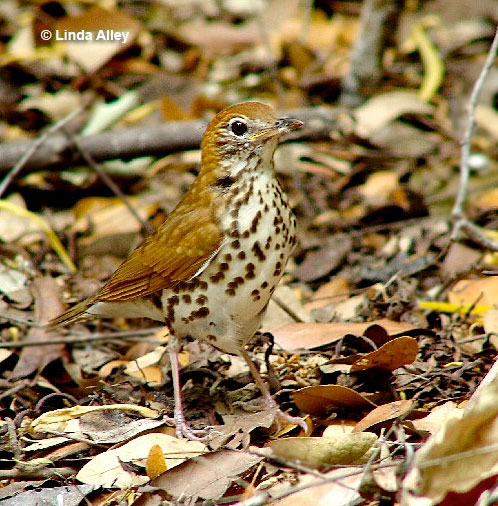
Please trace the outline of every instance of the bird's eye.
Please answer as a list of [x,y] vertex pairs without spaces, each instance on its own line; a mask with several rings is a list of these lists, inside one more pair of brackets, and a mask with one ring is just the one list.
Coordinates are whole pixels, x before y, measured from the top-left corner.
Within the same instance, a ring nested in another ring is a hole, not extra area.
[[237,119],[232,121],[229,125],[229,126],[231,130],[235,135],[240,136],[244,135],[246,133],[248,129],[247,124],[243,121],[239,119]]

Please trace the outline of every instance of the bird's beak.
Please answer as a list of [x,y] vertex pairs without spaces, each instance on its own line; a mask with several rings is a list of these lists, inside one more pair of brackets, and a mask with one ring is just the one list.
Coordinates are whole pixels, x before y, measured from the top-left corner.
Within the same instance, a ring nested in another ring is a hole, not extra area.
[[283,133],[289,132],[297,129],[303,126],[305,124],[301,121],[296,119],[290,118],[280,118],[277,122],[277,126],[282,132]]
[[288,118],[280,118],[276,121],[275,125],[268,128],[260,131],[251,135],[251,139],[260,139],[267,140],[275,137],[279,137],[293,130],[295,130],[303,126],[305,124],[301,121],[296,119]]

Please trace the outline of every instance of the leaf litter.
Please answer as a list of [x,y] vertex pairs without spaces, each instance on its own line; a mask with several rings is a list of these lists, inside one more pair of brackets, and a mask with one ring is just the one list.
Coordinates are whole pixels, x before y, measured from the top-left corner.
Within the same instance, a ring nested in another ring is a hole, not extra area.
[[[36,326],[62,311],[63,303],[73,303],[94,292],[138,242],[141,225],[87,165],[75,167],[71,156],[42,170],[25,167],[9,184],[0,213],[0,321],[2,337],[0,391],[4,456],[2,502],[15,505],[64,497],[64,505],[126,500],[130,504],[232,502],[255,499],[264,504],[379,504],[380,499],[399,506],[450,504],[456,497],[470,505],[494,486],[496,471],[494,444],[496,396],[491,386],[473,395],[496,355],[496,277],[482,275],[496,267],[496,255],[470,241],[449,242],[449,213],[458,183],[459,142],[468,92],[474,84],[496,23],[495,4],[486,0],[467,13],[463,1],[438,0],[414,10],[409,6],[397,7],[395,35],[383,49],[382,82],[364,91],[361,106],[344,110],[318,134],[316,117],[307,120],[308,137],[280,147],[275,166],[299,220],[299,244],[271,303],[261,332],[249,346],[284,410],[306,416],[311,436],[292,425],[272,426],[272,414],[262,406],[247,369],[230,356],[196,342],[186,342],[182,356],[182,379],[187,416],[194,427],[212,427],[212,440],[206,444],[176,440],[172,426],[172,387],[162,350],[168,333],[154,330],[149,322],[122,318],[49,332]],[[200,2],[96,7],[77,1],[30,4],[28,20],[14,1],[1,11],[5,51],[0,57],[1,125],[2,144],[28,141],[92,97],[94,103],[66,125],[64,135],[142,128],[170,120],[205,120],[226,104],[251,99],[264,100],[279,108],[313,113],[313,104],[335,109],[347,75],[352,45],[361,34],[360,3],[337,2],[305,8],[297,2]],[[192,181],[199,162],[199,151],[191,145],[152,156],[103,163],[142,218],[158,226]],[[494,128],[496,76],[491,72],[475,114],[477,123],[468,213],[492,238],[496,236],[496,132]],[[109,27],[130,32],[126,44],[41,41],[41,30],[95,30]],[[408,474],[401,465],[415,449],[414,463]]]

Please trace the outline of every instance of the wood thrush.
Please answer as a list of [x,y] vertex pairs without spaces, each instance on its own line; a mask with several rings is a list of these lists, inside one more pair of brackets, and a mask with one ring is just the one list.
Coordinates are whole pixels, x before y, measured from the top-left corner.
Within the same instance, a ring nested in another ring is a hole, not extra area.
[[270,298],[282,275],[287,261],[296,243],[295,231],[296,221],[287,200],[275,176],[273,158],[280,136],[303,125],[301,121],[287,118],[276,118],[271,107],[257,102],[248,102],[229,107],[217,114],[209,124],[202,140],[201,168],[198,176],[182,200],[153,235],[144,240],[117,269],[105,285],[93,296],[78,304],[50,322],[51,327],[91,317],[146,317],[163,322],[169,327],[172,337],[169,348],[175,397],[175,423],[178,436],[199,439],[198,432],[187,425],[183,412],[178,363],[178,339],[188,336],[202,339],[225,352],[243,356],[269,407],[275,410],[277,418],[292,419],[279,409],[244,346],[258,329]]

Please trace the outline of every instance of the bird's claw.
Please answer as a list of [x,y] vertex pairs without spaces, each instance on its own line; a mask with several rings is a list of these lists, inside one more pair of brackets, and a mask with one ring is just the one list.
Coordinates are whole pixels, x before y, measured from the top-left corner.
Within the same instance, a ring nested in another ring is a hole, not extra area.
[[275,400],[271,397],[266,399],[266,404],[268,409],[274,410],[275,414],[274,420],[277,425],[278,432],[281,428],[280,420],[293,425],[297,425],[301,427],[308,436],[310,430],[309,426],[304,419],[300,417],[292,416],[281,410],[278,406]]

